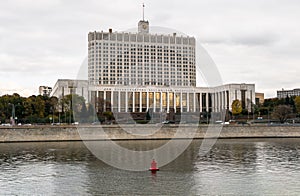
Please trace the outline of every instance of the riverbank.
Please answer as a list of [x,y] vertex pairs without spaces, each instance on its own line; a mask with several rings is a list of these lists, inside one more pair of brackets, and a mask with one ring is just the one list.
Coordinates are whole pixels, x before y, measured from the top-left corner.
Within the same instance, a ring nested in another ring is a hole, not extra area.
[[[187,139],[194,138],[196,139],[211,138],[230,139],[239,138],[300,138],[300,126],[278,126],[258,125],[244,126],[240,125],[226,126],[221,127],[217,125],[209,126],[209,131],[207,131],[208,126],[202,125],[164,125],[156,124],[152,125],[107,125],[99,126],[101,125],[93,126],[44,126],[0,127],[0,142],[38,142],[61,141],[101,140],[144,140],[151,139],[155,140],[164,139]],[[181,130],[179,133],[176,131]],[[222,131],[219,133],[222,127]],[[194,134],[190,133],[194,131]]]

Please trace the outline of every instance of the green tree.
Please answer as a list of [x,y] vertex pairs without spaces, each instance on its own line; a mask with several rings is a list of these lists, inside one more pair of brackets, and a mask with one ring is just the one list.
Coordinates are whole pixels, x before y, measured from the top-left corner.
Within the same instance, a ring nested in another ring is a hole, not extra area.
[[151,120],[151,116],[149,110],[148,110],[146,114],[146,120]]
[[[76,94],[69,94],[71,95],[67,95],[62,98],[59,104],[62,110],[63,114],[63,121],[68,122],[81,121],[82,109],[85,110],[86,111],[82,111],[86,114],[87,113],[86,110],[85,100],[83,97]],[[83,108],[84,106],[84,109]]]
[[87,108],[85,103],[82,103],[81,111],[80,112],[80,116],[79,114],[80,118],[80,122],[88,122],[89,118],[89,116]]
[[243,109],[242,110],[242,105],[240,100],[237,99],[233,101],[232,104],[232,114],[235,116],[240,114],[241,113]]
[[43,98],[44,97],[40,95],[36,97],[35,101],[34,106],[36,113],[37,117],[40,118],[44,118],[45,116],[45,102]]

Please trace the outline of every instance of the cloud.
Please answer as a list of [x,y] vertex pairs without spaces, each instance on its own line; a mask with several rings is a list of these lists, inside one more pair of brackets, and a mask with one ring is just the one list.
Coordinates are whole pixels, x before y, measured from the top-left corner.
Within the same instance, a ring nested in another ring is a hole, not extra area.
[[271,34],[260,34],[246,35],[242,35],[231,37],[227,43],[230,44],[235,44],[251,46],[261,46],[266,47],[275,44],[280,41],[280,40],[279,36],[275,35],[270,33]]
[[280,41],[280,37],[277,35],[270,33],[271,34],[263,33],[260,34],[254,33],[250,35],[239,33],[239,35],[232,35],[227,37],[223,35],[217,35],[211,36],[211,35],[200,37],[201,43],[216,44],[220,44],[237,45],[256,46],[264,46],[264,47],[275,44]]

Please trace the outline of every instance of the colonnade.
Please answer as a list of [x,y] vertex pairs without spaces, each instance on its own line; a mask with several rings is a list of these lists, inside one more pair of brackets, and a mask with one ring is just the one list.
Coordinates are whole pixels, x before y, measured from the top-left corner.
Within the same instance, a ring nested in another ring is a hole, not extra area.
[[151,91],[150,89],[145,91],[130,90],[118,90],[106,89],[108,90],[91,91],[91,98],[96,105],[97,109],[102,111],[125,112],[145,112],[151,110],[154,112],[165,112],[169,113],[170,111],[177,112],[219,112],[226,109],[229,109],[229,91],[213,92],[179,91]]

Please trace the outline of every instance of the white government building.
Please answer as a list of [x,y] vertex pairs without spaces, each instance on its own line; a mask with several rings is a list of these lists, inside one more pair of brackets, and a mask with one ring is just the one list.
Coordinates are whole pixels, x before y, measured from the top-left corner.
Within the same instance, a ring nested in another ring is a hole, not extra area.
[[138,33],[120,32],[114,32],[110,28],[108,32],[90,32],[88,35],[88,66],[89,100],[104,111],[123,112],[145,112],[151,110],[155,112],[220,112],[226,110],[231,110],[231,105],[234,99],[239,99],[242,103],[243,107],[250,111],[255,100],[255,84],[229,84],[211,88],[196,86],[196,41],[194,37],[184,36],[180,36],[175,33],[171,35],[153,34],[149,33],[149,21],[141,20],[138,24]]

